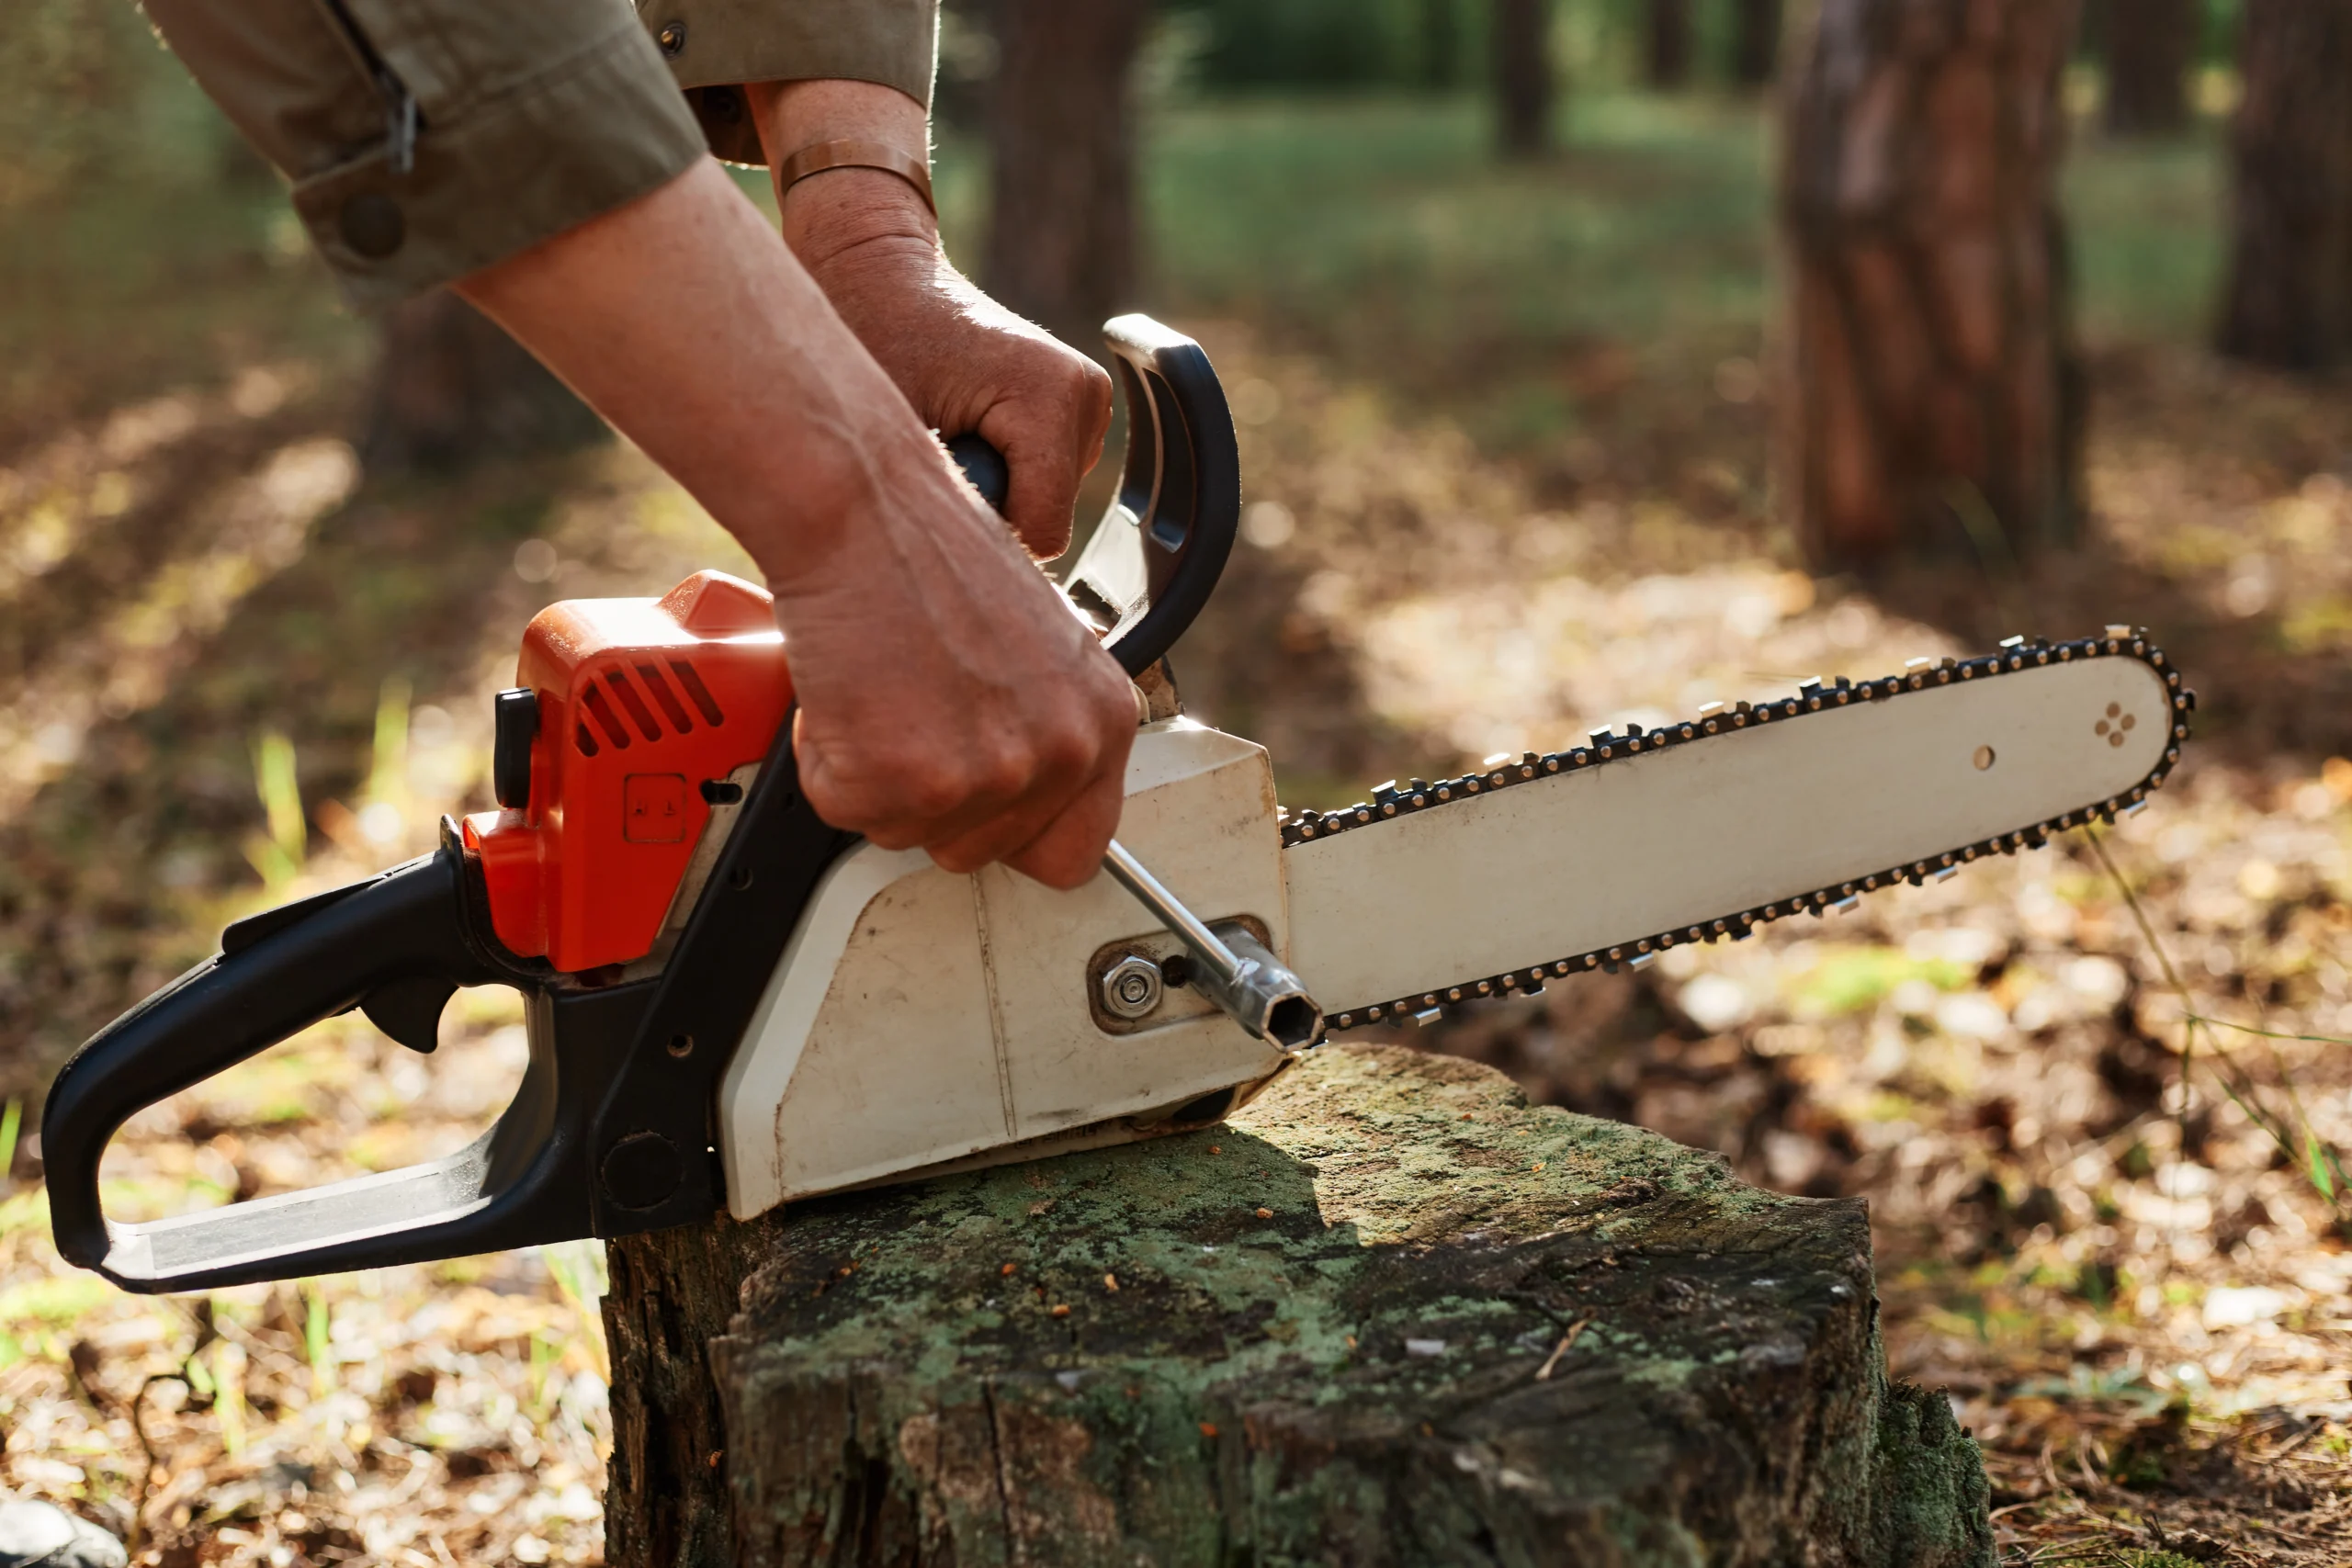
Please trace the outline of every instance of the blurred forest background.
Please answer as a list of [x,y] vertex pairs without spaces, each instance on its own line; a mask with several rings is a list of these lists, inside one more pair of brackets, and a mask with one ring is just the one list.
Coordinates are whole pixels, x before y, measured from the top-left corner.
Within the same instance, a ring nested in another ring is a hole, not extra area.
[[[937,166],[947,248],[989,288],[1083,344],[1110,309],[1142,305],[1203,338],[1241,425],[1246,535],[1218,600],[1173,660],[1192,710],[1272,747],[1287,805],[1329,807],[1397,777],[1828,677],[2125,621],[2148,626],[2201,693],[2198,734],[2166,792],[2130,820],[1839,916],[1468,1011],[1411,1042],[1496,1063],[1541,1100],[1636,1121],[1728,1156],[1751,1181],[1873,1203],[1887,1347],[1897,1374],[1945,1389],[1985,1450],[2005,1562],[2143,1564],[2351,1561],[2352,977],[2352,6],[2342,0],[955,0],[943,26]],[[121,0],[13,0],[0,28],[0,1481],[106,1521],[153,1563],[596,1562],[606,1375],[593,1247],[161,1302],[127,1298],[54,1258],[40,1191],[39,1091],[76,1042],[211,948],[223,921],[426,848],[439,812],[486,807],[490,705],[529,615],[556,597],[647,592],[741,557],[682,493],[447,298],[368,322],[341,310],[282,194]],[[342,1020],[133,1122],[107,1167],[110,1206],[151,1214],[296,1187],[453,1149],[497,1111],[521,1070],[519,1015],[486,992],[453,1005],[430,1059]]]

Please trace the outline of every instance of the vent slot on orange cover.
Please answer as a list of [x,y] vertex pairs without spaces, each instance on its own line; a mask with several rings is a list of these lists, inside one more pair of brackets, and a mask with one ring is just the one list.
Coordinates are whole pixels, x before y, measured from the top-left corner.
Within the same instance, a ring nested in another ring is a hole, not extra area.
[[648,662],[636,664],[634,668],[639,680],[653,697],[675,732],[682,735],[691,732],[694,727],[670,683],[662,675],[658,665]]
[[648,741],[659,741],[664,733],[650,709],[621,669],[608,669],[603,672],[603,678],[636,723],[639,731]]
[[584,684],[582,688],[582,703],[596,721],[605,739],[616,749],[626,750],[631,743],[628,733],[598,688],[592,684]]
[[708,725],[718,727],[726,721],[717,702],[689,660],[674,658],[668,660],[670,667]]

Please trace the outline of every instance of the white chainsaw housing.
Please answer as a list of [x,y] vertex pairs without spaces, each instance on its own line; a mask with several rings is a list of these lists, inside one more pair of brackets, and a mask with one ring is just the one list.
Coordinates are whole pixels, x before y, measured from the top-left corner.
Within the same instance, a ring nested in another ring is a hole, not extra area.
[[[1202,1097],[1270,1078],[1285,1058],[1239,1028],[1194,987],[1172,987],[1145,1021],[1115,1020],[1098,1004],[1099,972],[1125,951],[1163,960],[1178,947],[1125,890],[1103,874],[1073,892],[1056,891],[997,865],[969,876],[942,872],[921,852],[894,852],[863,844],[829,870],[810,901],[721,1084],[718,1138],[731,1213],[745,1220],[791,1199],[906,1176],[1018,1144],[1021,1153],[1132,1138]],[[1270,949],[1287,958],[1289,922],[1272,773],[1263,748],[1180,717],[1144,727],[1130,755],[1119,838],[1204,920],[1247,919],[1261,928]],[[1232,1101],[1221,1098],[1200,1120],[1212,1120]]]

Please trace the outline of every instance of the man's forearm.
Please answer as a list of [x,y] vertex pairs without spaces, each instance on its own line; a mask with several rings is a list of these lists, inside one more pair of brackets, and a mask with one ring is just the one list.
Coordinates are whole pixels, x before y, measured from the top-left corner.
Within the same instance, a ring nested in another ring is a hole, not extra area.
[[904,156],[922,157],[927,132],[923,107],[904,94],[870,83],[831,80],[753,85],[747,92],[762,146],[777,176],[783,237],[927,424],[953,436],[976,432],[1004,453],[1012,471],[1005,514],[1034,556],[1049,559],[1067,548],[1079,482],[1099,456],[1110,412],[1110,382],[1099,367],[981,294],[950,265],[940,248],[935,217],[915,185],[891,170],[850,164],[789,179],[792,159],[804,149],[841,140],[881,144]]
[[701,163],[649,196],[462,280],[458,290],[534,351],[588,401],[692,491],[776,582],[822,567],[840,518],[856,513],[893,465],[936,459],[911,409],[838,317],[817,286],[716,164]]
[[800,784],[824,819],[888,848],[922,847],[951,872],[1001,861],[1060,887],[1092,876],[1117,818],[1135,715],[1127,682],[973,491],[778,237],[715,164],[700,164],[651,195],[466,279],[461,288],[682,482],[743,543],[768,577],[790,653]]
[[[772,170],[780,170],[795,152],[820,142],[842,140],[880,142],[911,157],[928,161],[929,120],[922,106],[893,88],[859,81],[819,80],[754,84],[747,90],[750,105]],[[810,175],[776,192],[785,240],[806,265],[821,268],[849,247],[879,239],[899,239],[935,247],[938,225],[927,204],[906,179],[885,170],[851,164]]]

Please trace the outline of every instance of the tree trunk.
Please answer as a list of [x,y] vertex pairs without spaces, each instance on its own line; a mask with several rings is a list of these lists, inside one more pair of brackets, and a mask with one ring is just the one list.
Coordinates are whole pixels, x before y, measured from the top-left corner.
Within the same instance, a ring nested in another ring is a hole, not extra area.
[[2073,341],[2064,234],[2054,191],[2064,130],[2058,85],[2075,23],[2072,0],[1825,0],[1801,49],[1788,100],[1781,201],[1789,293],[1780,389],[1781,496],[1813,559],[1821,566],[1860,565],[1897,551],[1948,551],[1987,563],[2075,537],[2085,384]]
[[1506,158],[1536,158],[1550,151],[1555,83],[1550,54],[1551,0],[1496,0],[1491,30],[1498,148]]
[[1782,0],[1737,0],[1733,56],[1733,76],[1738,85],[1751,88],[1768,85],[1774,76],[1782,22]]
[[2352,0],[2246,0],[2241,53],[2244,91],[2232,135],[2233,239],[2217,341],[2222,354],[2296,371],[2321,369],[2352,352]]
[[508,335],[452,292],[439,290],[398,305],[385,320],[360,445],[363,461],[371,471],[443,471],[458,468],[486,457],[579,446],[603,438],[606,429],[594,413]]
[[1674,90],[1689,85],[1692,62],[1692,22],[1690,0],[1648,0],[1646,20],[1645,62],[1646,83],[1654,89]]
[[2131,137],[2175,134],[2186,129],[2189,120],[2186,77],[2197,49],[2205,0],[2110,0],[2103,17],[2107,88],[2105,123],[2111,133]]
[[1151,12],[1146,0],[1001,0],[996,8],[999,62],[993,91],[991,212],[980,282],[994,298],[1081,348],[1094,352],[1102,322],[1127,301],[1135,282],[1135,136],[1130,100],[1131,68]]
[[1459,46],[1458,21],[1454,0],[1419,0],[1418,14],[1420,76],[1423,85],[1441,90],[1453,85],[1457,75]]
[[1720,1160],[1634,1128],[1529,1105],[1491,1068],[1396,1047],[1330,1047],[1309,1056],[1226,1126],[1202,1133],[797,1206],[787,1213],[615,1242],[606,1319],[616,1360],[607,1555],[615,1568],[1148,1563],[1163,1568],[1277,1562],[1763,1563],[1990,1568],[1993,1558],[1982,1463],[1942,1397],[1886,1382],[1877,1333],[1864,1205],[1774,1196],[1734,1181]]

